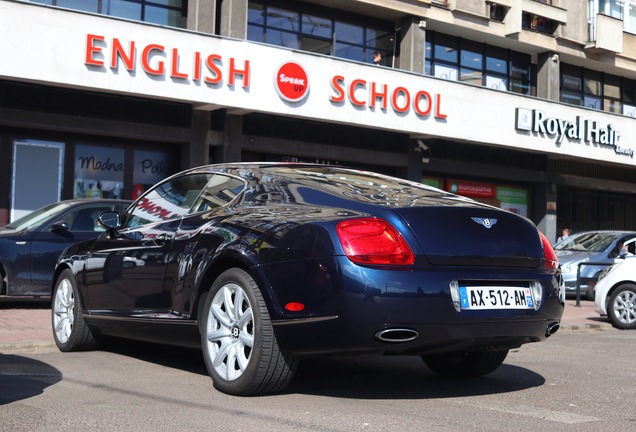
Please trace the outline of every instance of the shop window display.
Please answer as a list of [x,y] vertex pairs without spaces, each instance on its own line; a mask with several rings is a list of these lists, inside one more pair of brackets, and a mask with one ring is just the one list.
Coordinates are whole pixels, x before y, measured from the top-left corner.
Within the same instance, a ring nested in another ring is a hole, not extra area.
[[77,145],[75,148],[75,161],[74,198],[123,198],[124,178],[124,150],[116,148],[92,146],[88,145]]

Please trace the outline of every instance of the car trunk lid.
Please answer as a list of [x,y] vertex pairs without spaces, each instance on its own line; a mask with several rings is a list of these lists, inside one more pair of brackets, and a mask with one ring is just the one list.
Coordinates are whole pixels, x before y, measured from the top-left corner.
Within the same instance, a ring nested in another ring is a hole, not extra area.
[[488,207],[470,206],[461,207],[455,206],[440,206],[438,207],[414,207],[397,209],[398,213],[409,225],[416,236],[429,262],[435,265],[464,266],[495,266],[529,268],[538,268],[545,257],[542,244],[536,228],[530,221],[510,212]]

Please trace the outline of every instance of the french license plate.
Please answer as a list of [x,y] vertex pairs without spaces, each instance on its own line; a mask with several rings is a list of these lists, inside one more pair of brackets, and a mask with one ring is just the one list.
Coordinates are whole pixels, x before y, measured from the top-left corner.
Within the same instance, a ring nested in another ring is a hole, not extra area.
[[482,310],[493,309],[530,309],[534,308],[534,300],[530,288],[518,287],[492,286],[460,286],[459,290],[461,305],[462,309]]

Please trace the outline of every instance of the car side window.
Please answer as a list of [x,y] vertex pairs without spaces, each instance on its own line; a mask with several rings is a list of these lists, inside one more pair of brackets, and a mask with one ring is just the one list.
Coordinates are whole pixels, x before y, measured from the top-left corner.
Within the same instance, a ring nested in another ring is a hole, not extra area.
[[126,228],[133,228],[150,223],[159,222],[181,217],[188,212],[203,189],[213,176],[213,173],[198,173],[180,176],[164,182],[156,186],[138,200],[127,216],[123,226]]
[[245,184],[243,181],[232,177],[217,174],[211,179],[205,187],[192,208],[191,213],[209,210],[227,205],[230,202],[239,194],[243,191]]
[[113,210],[113,205],[105,206],[100,206],[84,207],[73,211],[64,217],[63,221],[67,223],[71,232],[85,231],[94,232],[102,232],[106,230],[98,222],[99,215],[104,212]]

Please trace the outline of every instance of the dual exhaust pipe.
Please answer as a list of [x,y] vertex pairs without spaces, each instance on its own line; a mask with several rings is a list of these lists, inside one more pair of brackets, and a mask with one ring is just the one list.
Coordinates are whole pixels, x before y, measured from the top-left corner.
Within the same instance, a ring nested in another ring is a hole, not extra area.
[[[375,338],[381,342],[392,343],[403,343],[415,340],[420,334],[416,331],[411,329],[401,328],[390,328],[386,329],[382,329],[375,333]],[[552,335],[558,331],[561,325],[557,322],[553,322],[548,325],[546,329],[545,336],[548,337]]]

